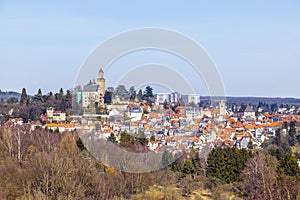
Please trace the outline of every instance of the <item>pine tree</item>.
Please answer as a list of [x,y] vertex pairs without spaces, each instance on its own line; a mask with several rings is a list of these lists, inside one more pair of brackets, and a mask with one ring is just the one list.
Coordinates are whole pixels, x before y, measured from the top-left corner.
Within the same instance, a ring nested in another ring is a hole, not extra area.
[[107,141],[111,141],[110,142],[114,143],[118,142],[116,141],[116,137],[112,132],[109,137],[108,136]]
[[125,86],[123,85],[118,85],[115,89],[113,93],[114,99],[117,95],[120,99],[128,99],[130,96],[128,91],[127,91]]
[[279,128],[277,131],[276,129],[276,134],[274,140],[274,144],[278,146],[279,147],[281,147],[282,143],[281,135],[281,131]]
[[28,96],[25,88],[23,88],[22,91],[20,100],[20,104],[23,104],[28,103]]
[[186,160],[185,161],[185,162],[182,168],[182,173],[183,177],[187,176],[188,175],[192,175],[192,177],[193,177],[196,171],[192,161],[188,159]]
[[41,89],[38,89],[37,97],[38,95],[38,97],[42,97],[42,93]]
[[141,88],[138,93],[138,96],[141,98],[143,98],[143,93]]
[[144,94],[145,97],[153,97],[154,96],[153,93],[153,88],[152,88],[149,86],[148,85],[145,89]]
[[295,122],[291,122],[290,124],[289,133],[288,131],[289,135],[288,140],[290,146],[295,146],[296,142],[296,133]]
[[226,148],[217,148],[212,150],[209,154],[208,161],[207,159],[206,175],[209,176],[215,177],[219,179],[224,183],[231,183],[239,180],[239,177],[241,172],[245,167],[247,160],[251,157],[251,153],[244,149]]
[[134,86],[130,87],[129,91],[130,99],[130,100],[134,100],[136,97],[136,93],[135,88]]
[[155,140],[155,135],[151,135],[150,140],[150,141],[154,142]]
[[300,170],[299,166],[297,162],[297,159],[291,154],[285,154],[280,158],[279,163],[278,170],[279,174],[284,174],[288,176],[295,177],[299,179],[300,179]]

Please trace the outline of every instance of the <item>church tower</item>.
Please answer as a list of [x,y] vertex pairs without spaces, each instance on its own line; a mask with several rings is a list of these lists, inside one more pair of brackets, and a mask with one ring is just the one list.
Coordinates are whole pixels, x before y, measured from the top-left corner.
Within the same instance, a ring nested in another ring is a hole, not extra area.
[[102,69],[103,68],[101,68],[98,73],[97,86],[98,84],[98,94],[100,99],[100,103],[104,103],[103,98],[105,94],[105,82],[104,73]]
[[219,115],[221,116],[225,116],[226,114],[226,105],[225,101],[221,101],[219,104]]

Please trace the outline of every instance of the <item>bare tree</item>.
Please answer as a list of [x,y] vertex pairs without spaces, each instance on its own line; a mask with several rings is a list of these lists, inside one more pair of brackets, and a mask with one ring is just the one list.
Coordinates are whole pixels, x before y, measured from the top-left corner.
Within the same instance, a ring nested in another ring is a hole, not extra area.
[[276,159],[271,156],[260,154],[249,160],[246,167],[241,176],[243,180],[243,188],[245,189],[247,198],[250,199],[276,199],[276,190],[275,192],[276,186]]

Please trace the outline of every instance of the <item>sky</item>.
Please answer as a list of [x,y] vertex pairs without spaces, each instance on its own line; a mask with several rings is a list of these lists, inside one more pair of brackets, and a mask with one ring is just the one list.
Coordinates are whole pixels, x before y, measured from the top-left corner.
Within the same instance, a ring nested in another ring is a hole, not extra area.
[[[40,87],[45,94],[51,91],[57,92],[61,88],[68,89],[73,87],[80,68],[90,53],[100,44],[118,33],[134,29],[146,27],[158,27],[177,31],[190,37],[203,47],[216,66],[222,78],[227,96],[300,97],[298,86],[300,71],[300,0],[264,0],[242,1],[238,0],[184,1],[132,1],[78,1],[28,1],[0,0],[0,87],[2,91],[11,90],[20,92],[24,86],[29,94],[35,94]],[[189,65],[175,56],[163,52],[145,51],[133,53],[118,60],[104,73],[108,86],[115,86],[119,79],[126,71],[145,63],[162,63],[170,66],[190,80],[197,93],[204,95],[208,93],[203,78],[194,76]]]

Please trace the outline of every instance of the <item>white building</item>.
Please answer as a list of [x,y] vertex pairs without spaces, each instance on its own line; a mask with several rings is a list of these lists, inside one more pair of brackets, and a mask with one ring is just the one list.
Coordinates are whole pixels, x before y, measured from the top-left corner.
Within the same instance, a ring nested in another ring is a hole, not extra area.
[[82,94],[80,97],[80,93],[77,93],[77,101],[79,102],[81,98],[82,102],[82,106],[85,108],[91,105],[95,106],[94,105],[96,102],[102,105],[103,103],[104,105],[105,86],[104,72],[101,68],[98,73],[97,83],[94,79],[94,81],[90,81],[87,85],[84,85],[82,90]]
[[188,104],[194,103],[194,104],[198,105],[200,102],[200,95],[196,94],[189,94],[188,97]]
[[177,92],[174,92],[170,94],[169,97],[169,102],[177,104],[175,103],[178,103],[180,98],[181,98],[181,94]]
[[143,109],[139,106],[132,106],[131,108],[130,106],[129,113],[130,118],[132,121],[136,121],[141,120],[143,113]]
[[47,113],[47,115],[48,121],[53,122],[64,122],[66,119],[66,113],[59,110],[56,110],[52,107],[48,107],[46,111]]
[[53,121],[57,122],[61,122],[66,121],[66,113],[64,112],[58,111],[54,111],[53,116]]
[[196,108],[187,107],[185,110],[185,114],[187,118],[188,119],[192,119],[196,117],[200,117],[200,111],[198,107]]
[[226,106],[225,101],[221,101],[219,104],[219,115],[221,116],[225,116],[226,114]]
[[168,96],[170,96],[166,93],[157,93],[156,96],[156,101],[160,104],[162,104],[166,101],[168,101]]
[[86,108],[87,107],[91,104],[94,104],[99,98],[98,89],[98,85],[94,83],[89,83],[91,84],[86,85],[83,87],[82,96],[82,106]]

